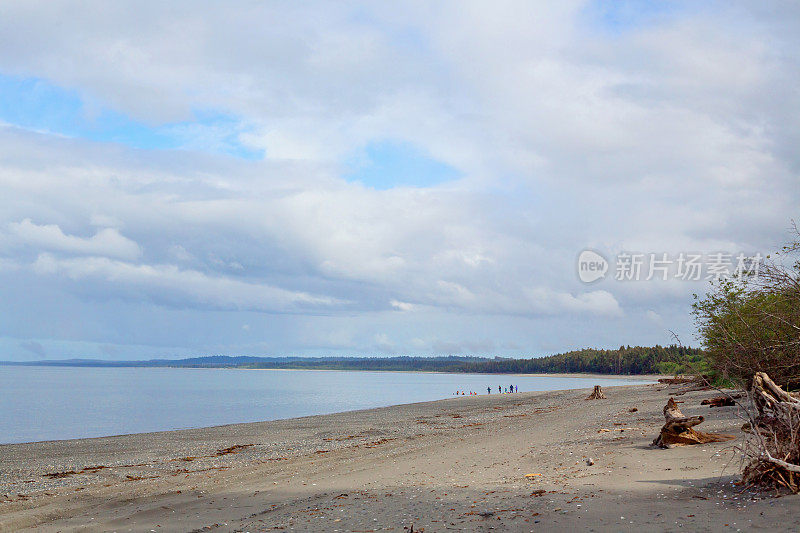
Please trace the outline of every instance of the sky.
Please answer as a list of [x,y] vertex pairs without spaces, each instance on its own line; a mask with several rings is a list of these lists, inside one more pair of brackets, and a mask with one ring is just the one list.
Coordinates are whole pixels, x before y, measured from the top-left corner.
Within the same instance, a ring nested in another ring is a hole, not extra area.
[[[800,207],[800,9],[794,2],[509,1],[365,2],[53,1],[7,0],[0,5],[0,359],[26,361],[69,358],[140,359],[212,355],[314,356],[465,355],[531,357],[587,347],[670,344],[673,331],[684,344],[698,345],[690,312],[693,294],[707,290],[715,253],[727,256],[733,270],[738,254],[767,254],[784,242]],[[586,249],[607,261],[605,276],[588,283],[580,277],[579,256]],[[680,254],[699,254],[705,269],[700,279],[680,277]],[[628,255],[647,259],[640,278],[623,268]],[[650,271],[654,257],[665,259],[669,272]]]

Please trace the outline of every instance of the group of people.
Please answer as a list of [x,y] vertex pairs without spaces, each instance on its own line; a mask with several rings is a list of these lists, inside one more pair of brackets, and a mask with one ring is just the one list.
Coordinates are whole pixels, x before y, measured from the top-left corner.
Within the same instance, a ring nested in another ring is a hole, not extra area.
[[[510,385],[504,389],[502,386],[498,386],[498,393],[519,393],[518,386]],[[457,390],[455,393],[456,396],[461,396],[468,395],[472,396],[474,395],[478,395],[478,393],[472,391],[466,392],[462,390]],[[492,388],[487,386],[487,394],[492,394]]]
[[[498,393],[512,393],[519,392],[518,387],[519,386],[509,385],[509,387],[503,388],[502,386],[498,386]],[[491,394],[492,390],[491,387],[487,387],[487,394]]]

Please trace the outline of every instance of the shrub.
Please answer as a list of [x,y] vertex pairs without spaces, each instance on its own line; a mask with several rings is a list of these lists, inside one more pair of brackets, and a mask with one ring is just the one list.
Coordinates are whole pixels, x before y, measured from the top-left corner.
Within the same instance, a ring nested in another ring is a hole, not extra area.
[[[780,260],[769,260],[763,264],[757,274],[719,280],[702,300],[695,295],[693,312],[708,363],[718,378],[728,379],[742,386],[747,385],[756,372],[766,372],[778,383],[794,388],[800,385],[800,262],[795,258],[800,246],[800,240],[794,240],[777,255]],[[794,234],[800,237],[795,226]]]

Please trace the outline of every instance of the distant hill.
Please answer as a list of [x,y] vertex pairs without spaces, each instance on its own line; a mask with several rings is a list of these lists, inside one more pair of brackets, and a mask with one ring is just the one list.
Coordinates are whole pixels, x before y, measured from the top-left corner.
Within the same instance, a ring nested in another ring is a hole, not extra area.
[[226,356],[217,355],[179,359],[162,359],[115,361],[92,359],[43,360],[20,362],[0,361],[0,365],[25,366],[87,367],[162,367],[217,368],[241,368],[259,362],[282,364],[287,364],[295,360],[302,359],[297,357],[267,357],[245,356]]
[[110,361],[89,359],[47,360],[31,362],[0,362],[1,365],[67,367],[147,367],[222,368],[347,370],[386,371],[428,371],[474,373],[576,373],[580,372],[618,375],[692,373],[695,369],[703,368],[702,350],[674,345],[657,347],[622,346],[617,350],[583,349],[545,357],[517,359],[496,357],[490,358],[463,356],[431,357],[412,357],[408,356],[388,357],[279,357],[225,356],[219,355],[178,359],[157,359],[142,361]]

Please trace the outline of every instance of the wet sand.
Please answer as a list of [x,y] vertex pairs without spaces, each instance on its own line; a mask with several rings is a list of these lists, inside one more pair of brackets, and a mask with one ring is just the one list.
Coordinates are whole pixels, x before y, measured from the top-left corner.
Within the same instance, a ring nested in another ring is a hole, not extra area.
[[[761,528],[773,531],[795,531],[800,496],[774,498],[746,491],[736,485],[740,466],[735,441],[666,450],[648,446],[663,423],[661,408],[675,388],[659,385],[605,387],[608,400],[584,401],[590,390],[580,390],[454,398],[438,401],[279,421],[103,438],[0,446],[0,530],[77,531],[408,531],[413,523],[414,531],[550,531],[554,530],[733,531]],[[710,392],[692,392],[681,396],[683,413],[708,417],[700,429],[737,434],[742,423],[734,406],[712,409],[699,404]]]

